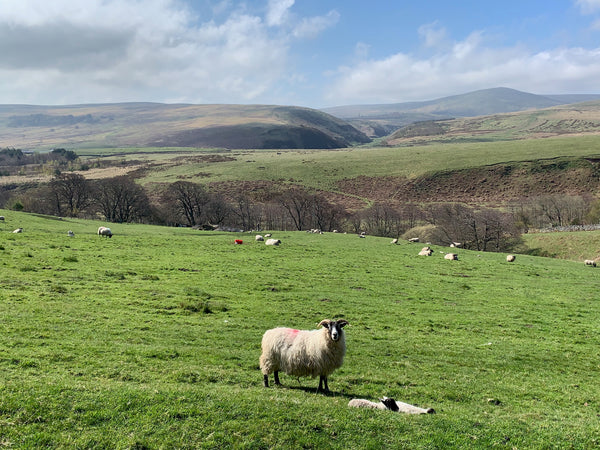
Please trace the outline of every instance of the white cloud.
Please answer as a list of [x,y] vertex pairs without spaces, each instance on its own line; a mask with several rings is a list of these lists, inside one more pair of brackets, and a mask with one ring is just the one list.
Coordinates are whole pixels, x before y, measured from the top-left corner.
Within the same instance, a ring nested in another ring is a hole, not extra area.
[[294,28],[293,35],[298,38],[315,38],[323,31],[335,25],[340,20],[340,15],[337,11],[333,10],[323,16],[318,16],[309,18],[305,18]]
[[438,21],[435,22],[428,24],[423,25],[419,27],[418,32],[426,47],[436,47],[446,42],[446,29],[440,26]]
[[351,66],[339,68],[328,92],[329,104],[370,103],[377,102],[388,103],[431,99],[486,88],[504,86],[536,93],[585,92],[597,92],[600,75],[600,48],[591,49],[577,48],[557,48],[542,52],[531,52],[519,47],[496,48],[486,47],[484,33],[474,32],[462,41],[454,43],[451,50],[439,53],[427,58],[420,58],[410,54],[398,53],[380,60],[363,60]]
[[[334,21],[330,13],[321,22],[316,18],[305,20],[290,15],[294,0],[270,0],[264,17],[254,10],[249,12],[245,4],[225,0],[212,5],[217,8],[220,20],[196,16],[180,0],[88,0],[84,1],[60,0],[2,0],[0,11],[0,97],[3,103],[71,103],[126,101],[181,101],[197,103],[253,102],[271,92],[276,93],[278,84],[294,78],[290,72],[289,56],[290,46],[295,40],[321,31]],[[305,30],[300,33],[293,30],[298,25]]]
[[268,10],[266,16],[266,21],[269,26],[280,26],[284,24],[289,16],[289,10],[294,4],[296,0],[269,0],[268,5]]
[[582,12],[588,14],[600,10],[600,0],[575,0],[575,3],[581,8]]

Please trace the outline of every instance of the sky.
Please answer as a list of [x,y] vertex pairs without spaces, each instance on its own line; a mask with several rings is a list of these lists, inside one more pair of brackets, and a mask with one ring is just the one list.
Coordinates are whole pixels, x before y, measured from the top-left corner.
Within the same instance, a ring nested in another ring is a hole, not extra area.
[[0,0],[0,104],[31,104],[54,105],[124,102],[263,104],[294,105],[318,108],[343,105],[393,103],[430,100],[492,87],[506,87],[537,94],[600,93],[600,0],[342,0]]

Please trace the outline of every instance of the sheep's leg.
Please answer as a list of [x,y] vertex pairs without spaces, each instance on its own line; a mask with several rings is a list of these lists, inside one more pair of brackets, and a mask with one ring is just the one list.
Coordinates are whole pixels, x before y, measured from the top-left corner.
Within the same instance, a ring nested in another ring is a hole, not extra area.
[[317,393],[318,393],[322,391],[327,392],[325,393],[329,392],[328,384],[328,380],[326,376],[320,375],[319,381],[319,385],[317,389]]
[[264,387],[269,387],[268,376],[269,375],[264,375],[263,377],[264,383]]
[[274,381],[276,385],[281,385],[278,374],[278,371],[275,371],[274,374]]

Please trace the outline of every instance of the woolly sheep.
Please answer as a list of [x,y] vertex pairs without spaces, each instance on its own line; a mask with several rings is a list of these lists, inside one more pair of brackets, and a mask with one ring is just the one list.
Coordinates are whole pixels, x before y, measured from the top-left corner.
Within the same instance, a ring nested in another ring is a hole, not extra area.
[[444,259],[449,260],[458,260],[458,255],[454,253],[447,253],[446,255],[445,253]]
[[596,267],[596,262],[593,260],[586,260],[584,261],[585,265],[587,265],[591,266]]
[[264,241],[264,237],[261,235],[256,235],[255,237],[255,241]]
[[391,242],[391,244],[397,244],[398,243],[398,239],[393,239]]
[[270,238],[272,239],[267,239],[267,241],[265,241],[265,245],[277,246],[277,245],[281,244],[281,240],[277,239],[274,239]]
[[353,399],[349,401],[348,406],[351,407],[387,410],[409,414],[434,414],[435,410],[432,408],[425,409],[401,402],[396,402],[393,398],[383,397],[378,404],[365,399]]
[[264,235],[264,237],[269,238],[273,237],[272,236],[272,234],[270,233],[268,233]]
[[274,381],[276,385],[280,385],[278,373],[282,371],[289,375],[300,377],[305,376],[314,378],[319,375],[319,385],[317,389],[317,393],[323,390],[328,393],[328,376],[336,369],[342,366],[346,349],[344,327],[349,323],[343,319],[334,320],[324,319],[319,324],[323,329],[307,330],[300,330],[280,327],[268,330],[264,333],[262,340],[262,353],[259,360],[265,387],[268,387],[268,375],[274,372]]
[[112,234],[111,229],[107,227],[102,226],[98,228],[98,235],[110,238],[112,237]]
[[69,237],[74,237],[74,232],[71,230],[69,230],[67,234],[68,234]]
[[424,247],[421,250],[418,255],[421,256],[430,256],[433,254],[433,250],[428,246]]
[[508,256],[507,254],[506,261],[509,262],[514,262],[516,258],[515,255],[509,254]]
[[21,233],[23,232],[23,228],[19,228],[15,229],[12,233],[18,234],[16,233]]
[[412,243],[416,243],[419,242],[420,239],[417,237],[412,237],[414,238],[410,238],[409,237],[408,242]]

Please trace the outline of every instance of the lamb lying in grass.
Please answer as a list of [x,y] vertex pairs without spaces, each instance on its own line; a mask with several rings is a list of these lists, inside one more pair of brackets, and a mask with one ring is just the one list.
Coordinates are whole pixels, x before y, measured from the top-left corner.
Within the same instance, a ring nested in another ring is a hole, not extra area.
[[365,408],[385,410],[391,410],[391,411],[409,414],[434,414],[435,410],[432,408],[425,409],[405,403],[396,401],[392,398],[384,397],[378,403],[363,399],[351,399],[348,405],[350,407]]

